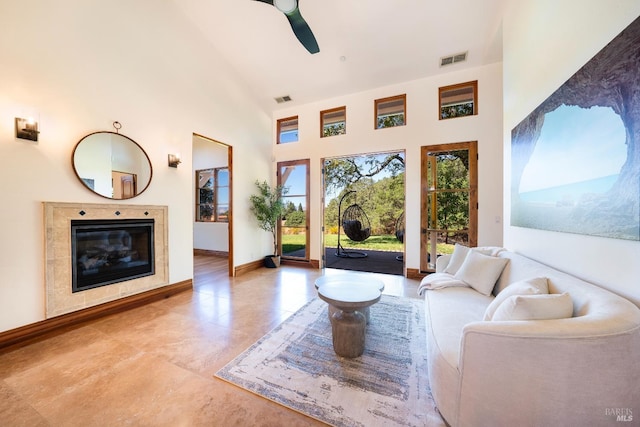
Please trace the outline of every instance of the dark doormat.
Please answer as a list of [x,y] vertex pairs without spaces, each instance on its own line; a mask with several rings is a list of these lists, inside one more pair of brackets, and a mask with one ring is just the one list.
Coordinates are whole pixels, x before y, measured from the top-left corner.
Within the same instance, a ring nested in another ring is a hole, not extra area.
[[[337,248],[326,248],[325,251],[326,268],[350,270],[377,273],[403,275],[403,269],[402,252],[393,252],[369,250],[362,250],[358,249],[358,252],[364,252],[368,256],[361,258],[348,258],[336,256]],[[396,259],[400,256],[400,260]]]

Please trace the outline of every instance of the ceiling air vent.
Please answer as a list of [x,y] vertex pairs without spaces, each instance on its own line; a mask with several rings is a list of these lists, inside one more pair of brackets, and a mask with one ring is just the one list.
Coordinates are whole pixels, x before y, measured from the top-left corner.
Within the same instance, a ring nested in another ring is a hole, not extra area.
[[464,53],[460,53],[441,58],[440,61],[440,67],[460,62],[466,61],[467,53],[468,52],[462,52]]
[[292,100],[290,96],[286,95],[287,96],[277,97],[276,96],[275,100],[278,104],[291,101]]

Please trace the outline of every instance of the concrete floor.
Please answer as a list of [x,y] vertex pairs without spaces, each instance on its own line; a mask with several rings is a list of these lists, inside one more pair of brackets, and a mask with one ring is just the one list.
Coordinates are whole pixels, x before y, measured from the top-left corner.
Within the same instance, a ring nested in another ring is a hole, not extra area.
[[[260,269],[235,278],[227,277],[226,258],[195,256],[194,289],[142,307],[86,323],[46,337],[26,346],[0,350],[0,426],[234,426],[316,426],[325,424],[274,403],[214,377],[215,372],[316,296],[314,281],[323,271],[286,266],[276,269]],[[416,297],[417,281],[394,275],[375,275],[385,281],[385,294]],[[328,269],[323,274],[341,274],[345,271]]]

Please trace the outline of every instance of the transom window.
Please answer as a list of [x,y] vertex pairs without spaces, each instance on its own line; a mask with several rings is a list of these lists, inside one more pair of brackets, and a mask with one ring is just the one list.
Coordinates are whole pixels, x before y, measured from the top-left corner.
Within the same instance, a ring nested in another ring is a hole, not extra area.
[[228,222],[229,218],[229,170],[226,166],[221,168],[213,168],[196,171],[196,221],[201,222]]
[[277,120],[277,143],[281,144],[293,142],[297,142],[299,140],[298,135],[298,116],[289,117]]
[[406,125],[406,94],[385,98],[375,100],[375,128],[377,129],[389,127],[402,126]]
[[325,137],[346,134],[346,106],[339,107],[322,111],[320,113],[321,133],[320,137]]
[[439,120],[473,115],[477,115],[477,81],[470,81],[472,82],[463,83],[439,88]]

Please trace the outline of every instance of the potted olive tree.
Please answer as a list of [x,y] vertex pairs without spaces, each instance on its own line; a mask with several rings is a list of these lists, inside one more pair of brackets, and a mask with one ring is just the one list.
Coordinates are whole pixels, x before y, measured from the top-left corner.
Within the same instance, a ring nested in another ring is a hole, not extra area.
[[274,249],[272,255],[265,256],[265,267],[274,268],[280,266],[280,257],[278,253],[277,228],[277,223],[284,212],[284,204],[282,197],[287,193],[288,189],[283,186],[277,186],[273,189],[266,181],[262,182],[257,180],[255,183],[258,189],[258,194],[250,195],[251,210],[255,216],[261,229],[272,233]]

